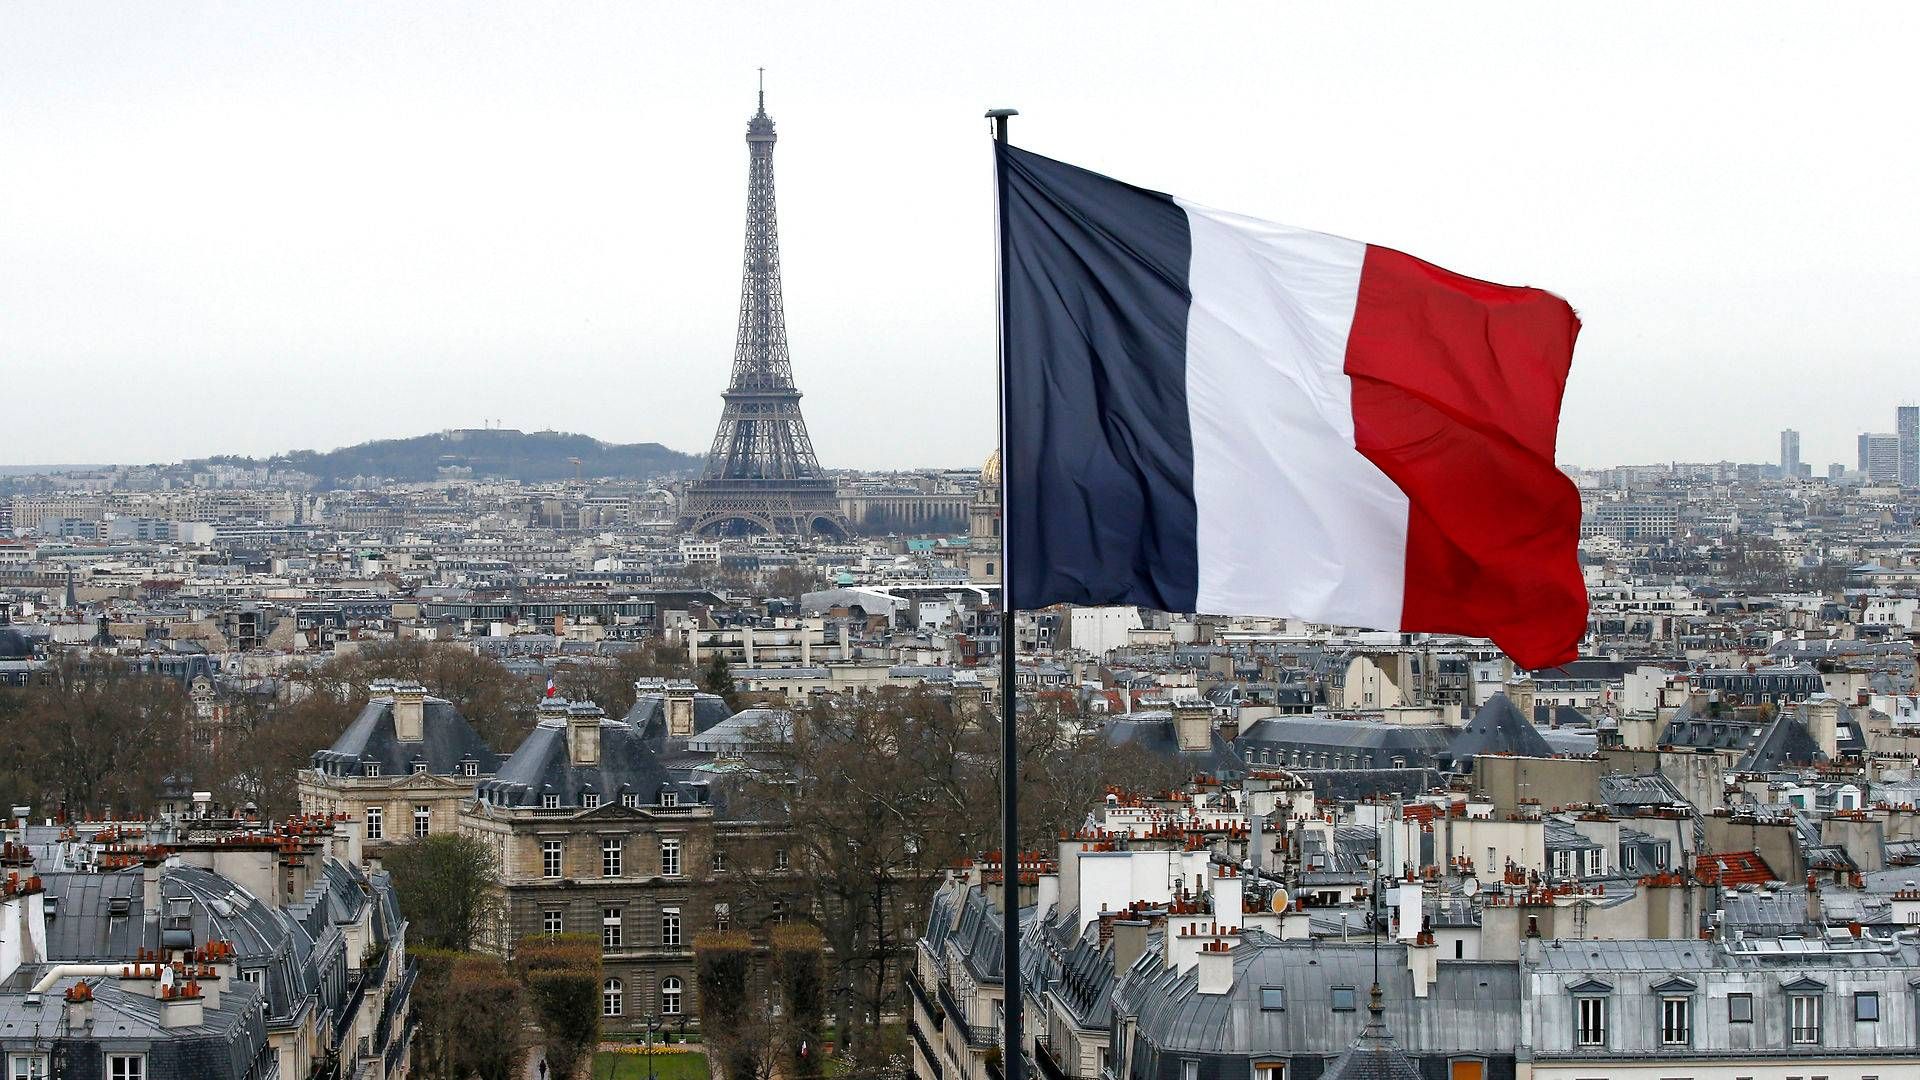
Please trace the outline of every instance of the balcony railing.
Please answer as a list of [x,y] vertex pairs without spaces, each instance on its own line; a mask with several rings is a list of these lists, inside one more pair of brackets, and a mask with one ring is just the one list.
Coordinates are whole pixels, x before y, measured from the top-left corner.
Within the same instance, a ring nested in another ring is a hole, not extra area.
[[1041,1075],[1046,1080],[1073,1080],[1055,1058],[1046,1037],[1042,1036],[1035,1039],[1035,1060]]
[[945,1011],[928,998],[915,968],[909,966],[905,972],[905,981],[912,995],[921,1008],[930,1019],[933,1027],[936,1032],[942,1029],[944,1023]]
[[936,1053],[919,1024],[917,1017],[909,1017],[909,1029],[922,1057],[929,1064],[934,1080],[940,1080],[943,1070],[941,1059]]

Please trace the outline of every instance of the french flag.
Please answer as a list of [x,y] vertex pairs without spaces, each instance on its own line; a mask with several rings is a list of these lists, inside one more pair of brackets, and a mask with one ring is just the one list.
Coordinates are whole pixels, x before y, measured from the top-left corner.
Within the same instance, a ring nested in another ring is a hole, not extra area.
[[1576,489],[1554,464],[1558,415],[1580,321],[1566,301],[1538,289],[1501,286],[1461,276],[1393,250],[1208,209],[1002,144],[997,142],[1002,248],[1004,442],[1009,601],[1016,610],[1059,604],[1129,604],[1176,612],[1289,616],[1333,625],[1488,636],[1525,669],[1573,660],[1587,624],[1587,598],[1576,555],[1581,511]]

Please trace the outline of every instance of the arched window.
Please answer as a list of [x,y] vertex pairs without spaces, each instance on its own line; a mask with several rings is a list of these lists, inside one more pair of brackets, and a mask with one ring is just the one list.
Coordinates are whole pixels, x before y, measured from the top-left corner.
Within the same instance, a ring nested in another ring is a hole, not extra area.
[[661,1010],[663,1015],[670,1016],[678,1016],[681,1012],[682,988],[681,980],[677,977],[670,976],[663,979],[661,986]]
[[603,985],[603,1017],[619,1017],[623,1015],[623,987],[621,981],[617,978],[608,978]]

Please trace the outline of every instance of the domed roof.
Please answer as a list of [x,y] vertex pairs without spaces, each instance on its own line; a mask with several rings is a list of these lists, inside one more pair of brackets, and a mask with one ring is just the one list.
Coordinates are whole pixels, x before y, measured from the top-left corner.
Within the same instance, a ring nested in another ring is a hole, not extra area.
[[996,448],[986,460],[981,471],[980,482],[983,487],[998,487],[1001,481],[1001,466],[1000,451]]

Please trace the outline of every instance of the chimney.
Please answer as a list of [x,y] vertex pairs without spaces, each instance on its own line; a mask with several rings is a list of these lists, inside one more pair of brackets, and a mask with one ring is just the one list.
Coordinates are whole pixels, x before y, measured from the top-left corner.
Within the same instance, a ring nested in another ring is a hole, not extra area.
[[694,718],[696,687],[691,681],[676,680],[665,685],[667,732],[670,738],[687,738],[694,735]]
[[418,743],[424,740],[424,688],[416,681],[395,682],[392,687],[393,719],[396,740],[406,743]]
[[1809,700],[1806,705],[1807,726],[1810,734],[1829,761],[1837,760],[1837,732],[1840,701],[1824,693]]
[[1824,916],[1819,887],[1814,872],[1809,870],[1806,881],[1807,896],[1806,907],[1806,916],[1808,923],[1817,928],[1824,926]]
[[1423,932],[1406,945],[1407,966],[1412,977],[1412,987],[1415,998],[1427,998],[1437,978],[1438,948],[1431,932]]
[[1242,925],[1244,910],[1244,884],[1237,865],[1214,865],[1210,870],[1214,920],[1219,926],[1237,928]]
[[1223,941],[1206,942],[1199,954],[1197,968],[1197,992],[1206,995],[1224,995],[1231,991],[1234,977],[1233,958],[1228,942]]
[[1151,924],[1148,920],[1130,919],[1126,920],[1115,920],[1112,925],[1112,965],[1115,974],[1124,974],[1145,951]]
[[1212,707],[1203,700],[1189,700],[1177,703],[1173,708],[1174,725],[1179,750],[1186,753],[1204,752],[1212,748]]
[[570,762],[576,766],[597,766],[600,761],[601,728],[604,714],[598,706],[588,701],[572,703],[567,710],[567,743]]
[[65,993],[65,1016],[68,1033],[81,1034],[90,1032],[93,1016],[92,1009],[93,995],[90,984],[83,980],[69,987]]
[[172,1029],[201,1026],[205,1022],[204,1003],[200,988],[196,982],[184,981],[165,990],[160,1002],[160,1017],[162,1029]]
[[159,919],[161,909],[161,882],[162,868],[165,856],[163,850],[156,848],[148,848],[142,859],[143,913],[146,920],[150,921]]
[[1060,894],[1060,877],[1057,871],[1051,872],[1043,872],[1037,874],[1037,882],[1035,906],[1036,918],[1045,919],[1057,905]]
[[1535,700],[1535,685],[1529,677],[1517,676],[1507,682],[1505,692],[1509,700],[1529,723],[1533,723]]

